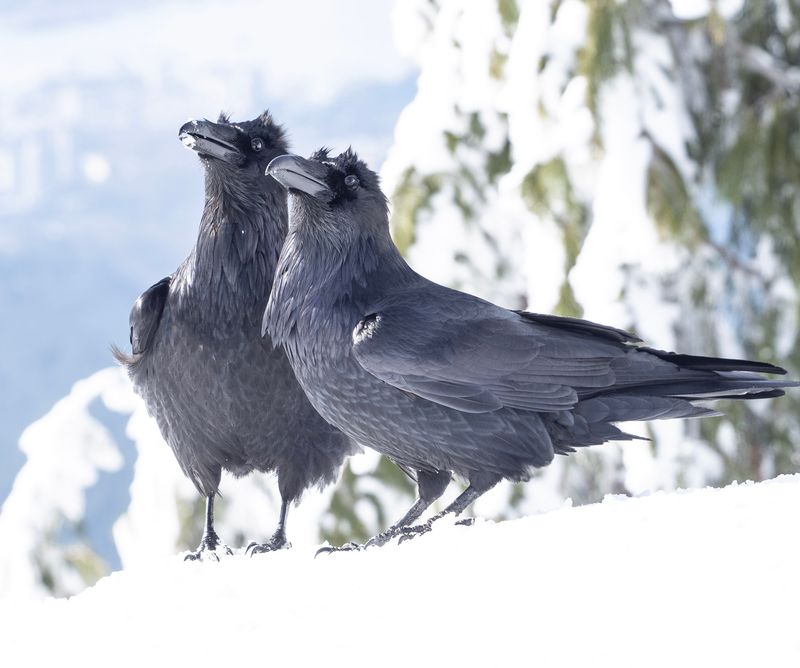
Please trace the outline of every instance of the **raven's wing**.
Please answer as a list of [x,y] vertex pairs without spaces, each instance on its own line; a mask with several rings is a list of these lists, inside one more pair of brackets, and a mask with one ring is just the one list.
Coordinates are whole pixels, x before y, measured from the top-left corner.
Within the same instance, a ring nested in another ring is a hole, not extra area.
[[159,324],[170,287],[171,277],[165,277],[146,290],[136,301],[133,306],[129,317],[130,327],[130,341],[133,355],[139,355],[149,348]]
[[582,326],[602,327],[576,320],[569,323],[576,331],[554,329],[551,323],[539,324],[521,314],[506,310],[467,294],[432,285],[427,289],[420,289],[380,303],[358,323],[353,332],[353,355],[363,368],[380,379],[409,393],[464,412],[481,413],[507,407],[533,411],[559,411],[572,408],[577,402],[581,391],[611,387],[615,381],[612,361],[622,358],[628,349],[622,342],[628,336],[618,330],[609,330],[606,337],[580,330]]

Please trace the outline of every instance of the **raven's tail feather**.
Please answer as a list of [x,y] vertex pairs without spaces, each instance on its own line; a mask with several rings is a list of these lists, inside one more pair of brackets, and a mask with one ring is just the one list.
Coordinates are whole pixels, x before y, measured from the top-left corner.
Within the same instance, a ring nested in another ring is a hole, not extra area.
[[799,386],[797,381],[777,381],[769,380],[757,375],[732,372],[717,372],[703,378],[680,381],[670,380],[643,382],[633,386],[613,388],[599,396],[607,397],[618,396],[631,396],[673,398],[689,401],[727,399],[753,399],[768,398],[784,395],[783,388]]
[[556,428],[553,440],[557,452],[561,454],[574,451],[575,447],[597,445],[610,440],[630,440],[638,437],[624,432],[613,424],[621,422],[684,418],[717,417],[723,414],[711,408],[695,403],[723,399],[747,400],[777,397],[783,395],[783,388],[800,386],[797,381],[772,381],[755,374],[738,371],[711,372],[707,378],[665,383],[655,382],[632,387],[622,388],[579,401],[571,413],[561,414],[559,420],[567,429]]
[[663,360],[685,369],[723,372],[738,371],[786,375],[786,369],[767,363],[756,361],[688,355],[663,351],[647,347],[636,347],[639,351],[651,354]]

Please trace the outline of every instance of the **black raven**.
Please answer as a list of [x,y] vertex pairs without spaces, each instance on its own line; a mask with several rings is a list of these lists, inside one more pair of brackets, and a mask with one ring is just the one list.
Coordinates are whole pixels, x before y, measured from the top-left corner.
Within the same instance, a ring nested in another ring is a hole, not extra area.
[[175,455],[184,473],[206,499],[206,519],[203,537],[197,551],[186,558],[197,559],[205,553],[213,557],[218,547],[230,554],[230,548],[220,542],[213,525],[213,506],[223,468],[239,477],[253,471],[276,471],[282,502],[278,527],[268,543],[249,545],[251,554],[288,546],[285,530],[288,507],[309,485],[333,482],[344,458],[354,450],[351,441],[319,416],[303,393],[282,350],[261,337],[260,325],[287,225],[286,194],[282,187],[264,172],[269,160],[287,150],[284,132],[266,112],[254,120],[235,124],[222,114],[217,122],[191,121],[180,127],[179,138],[199,155],[205,168],[205,203],[195,247],[174,274],[154,284],[136,300],[130,315],[131,355],[115,351]]
[[424,279],[408,266],[393,243],[388,228],[387,203],[376,176],[351,150],[331,159],[323,149],[308,160],[292,155],[276,157],[267,172],[289,189],[289,232],[281,253],[263,327],[286,351],[300,383],[321,415],[362,444],[374,448],[416,474],[420,497],[401,520],[367,544],[382,544],[413,522],[445,490],[453,473],[469,481],[469,487],[443,512],[459,513],[502,479],[527,480],[535,468],[549,465],[555,453],[566,454],[579,447],[635,438],[614,426],[613,422],[718,415],[695,401],[724,398],[743,399],[774,397],[798,383],[766,380],[759,373],[785,373],[783,369],[765,363],[669,353],[637,345],[638,339],[624,331],[582,320],[510,310]]

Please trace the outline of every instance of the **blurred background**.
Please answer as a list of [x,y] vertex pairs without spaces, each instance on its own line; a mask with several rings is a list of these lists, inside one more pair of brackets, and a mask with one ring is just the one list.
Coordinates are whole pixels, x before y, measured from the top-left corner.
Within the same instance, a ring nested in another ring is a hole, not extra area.
[[[202,530],[202,505],[108,351],[111,343],[127,344],[129,307],[143,289],[174,270],[194,242],[203,202],[202,166],[177,140],[177,128],[189,117],[253,118],[267,107],[289,129],[294,151],[306,154],[324,143],[339,151],[351,144],[380,174],[393,202],[393,236],[415,269],[433,279],[511,307],[578,316],[634,331],[655,347],[691,353],[756,358],[781,364],[800,377],[798,330],[800,253],[800,3],[796,0],[446,0],[255,2],[248,0],[137,3],[41,0],[27,3],[0,2],[0,329],[0,595],[73,595],[109,572],[196,547]],[[626,426],[652,441],[601,446],[559,460],[526,484],[500,486],[475,504],[475,514],[497,520],[600,499],[607,493],[630,494],[768,478],[800,468],[800,393],[775,400],[719,405],[727,417]],[[300,550],[323,541],[363,540],[396,519],[413,499],[414,487],[391,463],[367,452],[348,462],[338,485],[310,493],[289,518],[289,537]],[[277,520],[278,499],[273,479],[255,475],[242,480],[223,479],[217,530],[234,547],[268,537]]]

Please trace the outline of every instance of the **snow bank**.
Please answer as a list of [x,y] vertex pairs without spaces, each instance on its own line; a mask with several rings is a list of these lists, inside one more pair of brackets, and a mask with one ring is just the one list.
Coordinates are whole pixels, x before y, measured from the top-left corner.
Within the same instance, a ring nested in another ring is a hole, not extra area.
[[297,665],[362,665],[367,662],[383,665],[503,665],[503,661],[551,666],[800,665],[800,636],[797,632],[800,549],[797,515],[800,504],[800,474],[760,483],[634,498],[608,497],[601,504],[561,510],[497,524],[482,522],[470,528],[444,524],[431,534],[399,546],[313,558],[313,550],[295,550],[253,558],[238,555],[218,563],[183,563],[178,557],[111,575],[73,599],[0,606],[4,664],[35,667],[69,658],[69,665],[182,665],[244,662]]
[[75,564],[75,551],[58,550],[51,542],[66,523],[72,526],[79,524],[86,514],[86,490],[94,485],[103,472],[119,470],[123,463],[121,454],[108,430],[90,414],[90,405],[100,399],[108,403],[126,380],[119,369],[108,368],[76,383],[69,395],[58,401],[48,413],[25,430],[20,439],[20,448],[27,457],[27,462],[17,476],[11,493],[3,505],[0,515],[0,535],[6,537],[6,549],[0,553],[0,592],[8,596],[44,595],[48,592],[41,574],[45,571],[59,593],[74,593],[83,589],[84,583]]
[[[54,405],[50,411],[26,429],[19,442],[27,458],[6,501],[0,506],[0,598],[41,598],[54,593],[60,596],[75,595],[110,571],[111,558],[116,555],[123,568],[137,568],[173,555],[189,543],[193,546],[199,541],[203,518],[190,516],[195,504],[202,500],[185,476],[121,367],[106,368],[76,383],[69,394]],[[225,473],[221,485],[222,498],[216,508],[216,528],[222,538],[235,546],[243,541],[264,540],[273,533],[281,503],[273,477],[257,473],[238,480]],[[325,521],[334,487],[309,490],[302,503],[289,514],[289,535],[294,545],[310,547],[318,542],[320,523]],[[101,479],[126,465],[132,468],[130,483],[117,480],[104,494],[92,494]],[[409,502],[402,498],[386,508],[397,517]],[[113,422],[125,424],[124,434],[113,433]],[[361,456],[362,465],[378,458],[374,453],[369,457]],[[132,442],[125,462],[124,438]]]

